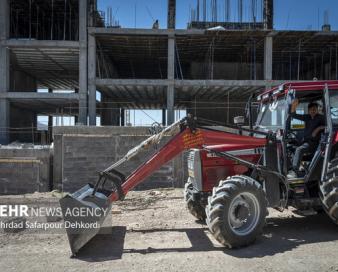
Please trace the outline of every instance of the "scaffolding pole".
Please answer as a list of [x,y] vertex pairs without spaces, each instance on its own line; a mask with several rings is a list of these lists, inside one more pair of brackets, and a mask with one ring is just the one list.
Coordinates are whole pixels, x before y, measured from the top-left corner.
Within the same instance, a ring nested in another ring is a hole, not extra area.
[[51,40],[53,40],[54,23],[54,0],[51,0],[52,13],[51,16]]

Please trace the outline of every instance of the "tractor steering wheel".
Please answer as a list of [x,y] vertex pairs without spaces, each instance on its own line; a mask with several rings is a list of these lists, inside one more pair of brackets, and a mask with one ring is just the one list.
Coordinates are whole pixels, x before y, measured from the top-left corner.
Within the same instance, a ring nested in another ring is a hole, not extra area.
[[287,136],[286,134],[286,139],[287,143],[292,144],[298,144],[297,134],[296,133],[292,131],[288,131]]
[[292,131],[288,131],[287,138],[290,139],[296,139],[297,137],[296,133]]

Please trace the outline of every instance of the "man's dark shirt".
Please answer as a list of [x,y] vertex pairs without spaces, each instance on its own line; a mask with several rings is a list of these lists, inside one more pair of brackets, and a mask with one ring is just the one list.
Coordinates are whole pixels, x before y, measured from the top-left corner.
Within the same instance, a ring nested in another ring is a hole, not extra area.
[[291,117],[305,122],[305,127],[304,131],[303,142],[307,142],[312,141],[318,142],[320,138],[320,133],[318,133],[313,139],[312,135],[313,131],[320,126],[325,126],[325,119],[323,115],[319,114],[316,114],[312,119],[310,114],[306,114],[302,115],[294,113],[293,114],[292,112]]

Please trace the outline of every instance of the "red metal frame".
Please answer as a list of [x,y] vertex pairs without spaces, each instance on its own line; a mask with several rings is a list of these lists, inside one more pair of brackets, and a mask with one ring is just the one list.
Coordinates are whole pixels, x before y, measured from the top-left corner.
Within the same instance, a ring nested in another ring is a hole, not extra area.
[[[240,135],[217,131],[202,129],[198,129],[193,132],[188,128],[187,128],[175,136],[148,160],[141,165],[131,174],[130,174],[122,185],[123,194],[125,194],[139,184],[146,178],[166,163],[185,150],[193,148],[200,148],[204,145],[217,145],[215,146],[210,146],[218,150],[222,149],[223,151],[262,147],[266,145],[266,139],[252,137],[248,136]],[[118,193],[113,193],[110,198],[112,202],[118,200]]]
[[[288,90],[289,88],[298,91],[310,91],[323,90],[325,87],[325,85],[328,85],[328,88],[332,90],[338,90],[338,80],[328,80],[324,81],[314,81],[294,82],[289,82],[282,84],[282,85],[284,89],[284,95]],[[262,93],[261,95],[271,93],[279,89],[279,85],[263,92]]]

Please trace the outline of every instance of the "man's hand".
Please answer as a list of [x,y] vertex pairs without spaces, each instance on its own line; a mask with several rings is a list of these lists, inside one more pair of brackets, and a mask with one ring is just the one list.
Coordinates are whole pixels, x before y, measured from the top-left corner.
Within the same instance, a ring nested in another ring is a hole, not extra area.
[[318,134],[319,132],[325,129],[325,126],[320,126],[316,128],[312,133],[312,137],[315,138]]
[[295,112],[298,105],[299,105],[299,101],[297,98],[293,100],[291,106],[291,113],[294,113]]

